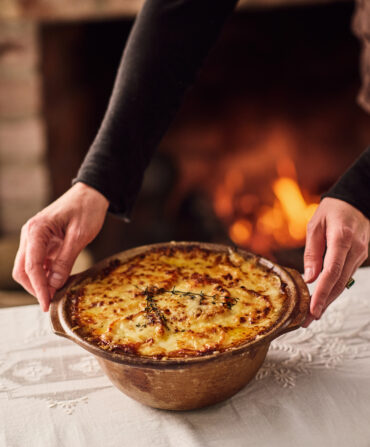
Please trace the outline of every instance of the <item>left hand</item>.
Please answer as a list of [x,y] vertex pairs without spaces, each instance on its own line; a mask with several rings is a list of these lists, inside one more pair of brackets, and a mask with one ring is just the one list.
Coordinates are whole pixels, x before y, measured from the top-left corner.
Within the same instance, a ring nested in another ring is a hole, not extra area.
[[56,289],[62,287],[68,278],[75,260],[84,247],[96,237],[103,224],[109,204],[108,199],[95,189],[81,182],[77,182],[64,194],[29,220],[22,228],[19,249],[17,253],[13,269],[13,278],[18,282],[31,294],[37,297],[43,311],[47,311]]
[[315,319],[319,319],[328,306],[342,293],[348,281],[360,265],[367,259],[370,234],[370,221],[359,210],[342,200],[324,197],[307,227],[307,236],[304,256],[305,280],[309,284],[319,277],[318,281],[311,299],[310,313],[302,327],[306,327]]

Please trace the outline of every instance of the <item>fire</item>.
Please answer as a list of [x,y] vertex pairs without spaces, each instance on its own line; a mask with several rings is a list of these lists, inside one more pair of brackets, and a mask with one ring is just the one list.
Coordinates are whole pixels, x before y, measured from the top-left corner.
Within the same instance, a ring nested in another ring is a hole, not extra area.
[[296,246],[304,243],[307,223],[311,218],[317,207],[317,203],[311,203],[307,204],[302,194],[300,187],[295,179],[287,177],[280,177],[273,182],[272,188],[276,198],[272,207],[266,207],[259,216],[257,222],[257,226],[261,229],[271,233],[279,244],[287,246]]
[[304,244],[307,224],[318,206],[318,197],[308,196],[303,192],[298,183],[294,162],[289,158],[284,158],[278,161],[276,168],[278,175],[270,184],[270,194],[274,197],[272,205],[262,203],[256,195],[246,193],[243,189],[243,174],[240,170],[232,169],[226,173],[224,183],[217,188],[214,199],[214,208],[218,216],[228,225],[230,238],[237,244],[263,254],[271,254],[271,251],[279,247],[298,247]]
[[252,226],[250,222],[248,220],[244,219],[239,219],[234,222],[231,226],[229,232],[230,230],[230,236],[231,238],[236,244],[241,245],[246,245],[249,241],[250,237],[252,233]]

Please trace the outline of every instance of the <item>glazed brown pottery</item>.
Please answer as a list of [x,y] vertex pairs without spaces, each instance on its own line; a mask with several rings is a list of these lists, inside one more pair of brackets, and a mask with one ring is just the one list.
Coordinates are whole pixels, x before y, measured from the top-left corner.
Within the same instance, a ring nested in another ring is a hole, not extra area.
[[222,245],[196,242],[171,242],[167,243],[149,245],[125,251],[108,258],[82,273],[70,277],[64,287],[56,293],[51,305],[50,314],[54,332],[75,342],[91,353],[95,355],[106,375],[119,390],[139,402],[157,408],[173,410],[188,410],[211,405],[229,398],[240,390],[254,377],[264,360],[271,341],[284,333],[297,329],[304,321],[308,312],[310,299],[308,290],[299,273],[295,270],[283,268],[266,259],[241,250],[236,251],[245,258],[254,256],[259,263],[276,273],[285,285],[289,302],[283,317],[273,328],[254,340],[218,353],[214,353],[200,357],[157,359],[128,354],[108,352],[85,340],[73,331],[66,311],[67,293],[73,285],[94,274],[110,264],[111,260],[118,259],[123,262],[154,247],[194,245],[214,251],[229,252],[230,248]]

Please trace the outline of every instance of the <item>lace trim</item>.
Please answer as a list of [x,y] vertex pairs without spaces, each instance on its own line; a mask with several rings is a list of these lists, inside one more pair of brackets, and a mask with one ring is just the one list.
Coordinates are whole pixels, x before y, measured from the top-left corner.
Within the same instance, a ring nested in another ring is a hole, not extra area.
[[[363,314],[369,314],[370,303],[360,299],[356,300],[348,297],[333,304],[331,309],[325,313],[321,320],[313,323],[306,329],[302,328],[282,336],[272,342],[266,360],[256,375],[256,380],[272,379],[284,388],[291,388],[296,386],[299,378],[305,375],[309,375],[315,369],[336,369],[355,359],[370,357],[370,321],[363,323]],[[352,309],[351,318],[347,318],[349,305]],[[354,324],[356,320],[361,321],[359,325]]]

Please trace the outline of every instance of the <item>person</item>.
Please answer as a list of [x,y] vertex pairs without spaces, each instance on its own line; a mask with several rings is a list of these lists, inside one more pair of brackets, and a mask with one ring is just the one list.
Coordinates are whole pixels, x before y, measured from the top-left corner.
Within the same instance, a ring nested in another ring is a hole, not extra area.
[[[99,232],[108,211],[124,219],[128,219],[136,196],[140,188],[144,171],[155,149],[179,107],[186,90],[193,82],[202,63],[238,0],[178,0],[174,3],[163,0],[150,0],[145,3],[133,26],[121,61],[110,101],[100,129],[70,189],[54,202],[30,219],[22,228],[19,249],[14,263],[13,276],[29,293],[36,296],[43,310],[47,311],[55,291],[65,283],[78,254]],[[370,203],[369,196],[370,174],[370,149],[368,149],[324,197],[308,226],[305,254],[305,281],[311,282],[319,278],[311,300],[310,314],[305,325],[320,317],[329,304],[342,292],[349,278],[366,258],[370,234]]]

